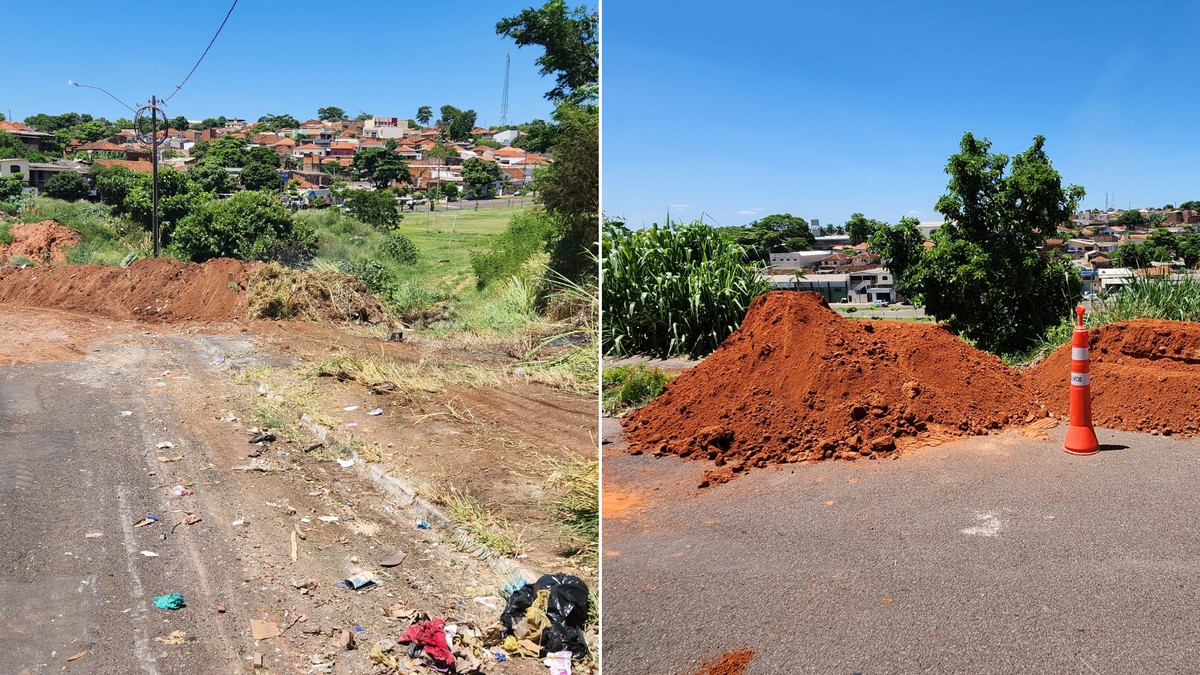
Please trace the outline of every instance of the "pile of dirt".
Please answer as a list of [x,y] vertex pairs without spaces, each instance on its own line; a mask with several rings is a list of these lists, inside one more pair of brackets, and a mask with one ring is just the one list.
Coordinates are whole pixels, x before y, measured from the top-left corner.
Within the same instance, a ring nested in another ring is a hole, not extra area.
[[[675,454],[709,459],[733,472],[770,463],[877,455],[958,435],[978,434],[1045,415],[1022,385],[1021,377],[996,357],[970,347],[942,326],[884,321],[850,321],[839,316],[818,293],[773,292],[754,300],[741,327],[701,364],[675,378],[658,398],[622,420],[631,451]],[[728,477],[713,475],[711,483]]]
[[13,242],[6,244],[0,243],[0,262],[19,256],[38,264],[47,262],[54,263],[61,263],[66,261],[65,249],[80,242],[79,234],[53,220],[44,220],[39,222],[29,223],[13,223],[8,230]]
[[219,258],[200,264],[161,258],[140,260],[125,268],[96,265],[67,265],[21,268],[14,266],[0,266],[0,303],[75,311],[120,319],[135,319],[154,322],[181,320],[223,321],[244,317],[246,313],[245,286],[255,263]]
[[318,265],[311,269],[295,270],[272,263],[257,267],[250,276],[247,288],[249,310],[252,318],[277,319],[301,319],[317,321],[380,323],[387,319],[387,312],[379,299],[372,295],[364,283],[353,276],[327,265]]
[[[1099,427],[1132,431],[1193,436],[1200,434],[1200,420],[1195,413],[1195,401],[1200,400],[1200,323],[1153,320],[1130,320],[1091,330],[1089,345],[1093,424]],[[1055,351],[1052,355],[1023,374],[1027,386],[1038,401],[1059,416],[1066,416],[1069,408],[1069,387],[1065,384],[1071,361],[1071,345],[1067,344]]]

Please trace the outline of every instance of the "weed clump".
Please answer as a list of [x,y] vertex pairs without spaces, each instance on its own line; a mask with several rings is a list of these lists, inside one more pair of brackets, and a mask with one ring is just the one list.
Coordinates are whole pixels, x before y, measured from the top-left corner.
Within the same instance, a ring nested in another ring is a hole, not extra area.
[[247,289],[247,299],[250,316],[255,318],[376,323],[386,320],[387,316],[383,306],[361,281],[331,266],[319,263],[309,270],[294,270],[275,263],[257,267],[250,277]]
[[602,408],[605,415],[618,416],[625,412],[644,405],[659,395],[673,376],[659,369],[638,365],[632,366],[618,366],[605,369],[603,373]]

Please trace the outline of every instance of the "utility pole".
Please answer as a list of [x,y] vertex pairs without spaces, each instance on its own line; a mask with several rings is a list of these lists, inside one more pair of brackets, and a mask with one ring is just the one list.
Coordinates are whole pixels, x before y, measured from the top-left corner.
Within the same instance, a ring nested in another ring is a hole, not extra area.
[[152,141],[152,221],[153,255],[156,259],[160,254],[160,229],[158,203],[158,155],[157,148],[158,144],[157,127],[157,96],[151,95]]

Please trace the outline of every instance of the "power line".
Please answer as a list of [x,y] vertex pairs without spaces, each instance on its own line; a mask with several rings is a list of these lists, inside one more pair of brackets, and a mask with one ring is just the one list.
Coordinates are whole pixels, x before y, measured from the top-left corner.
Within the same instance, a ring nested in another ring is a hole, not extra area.
[[231,6],[210,42],[196,63],[183,80],[170,95],[160,102],[165,105],[187,82],[203,60],[219,35],[236,5],[239,0],[234,0]]

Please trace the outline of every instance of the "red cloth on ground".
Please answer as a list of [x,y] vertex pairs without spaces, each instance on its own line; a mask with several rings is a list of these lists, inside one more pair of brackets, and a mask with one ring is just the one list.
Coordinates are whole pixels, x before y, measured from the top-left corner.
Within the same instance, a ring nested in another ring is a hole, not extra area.
[[444,630],[445,622],[441,619],[436,619],[411,626],[403,633],[400,639],[400,643],[417,643],[423,648],[425,653],[437,663],[447,668],[454,664],[454,657],[446,641]]

